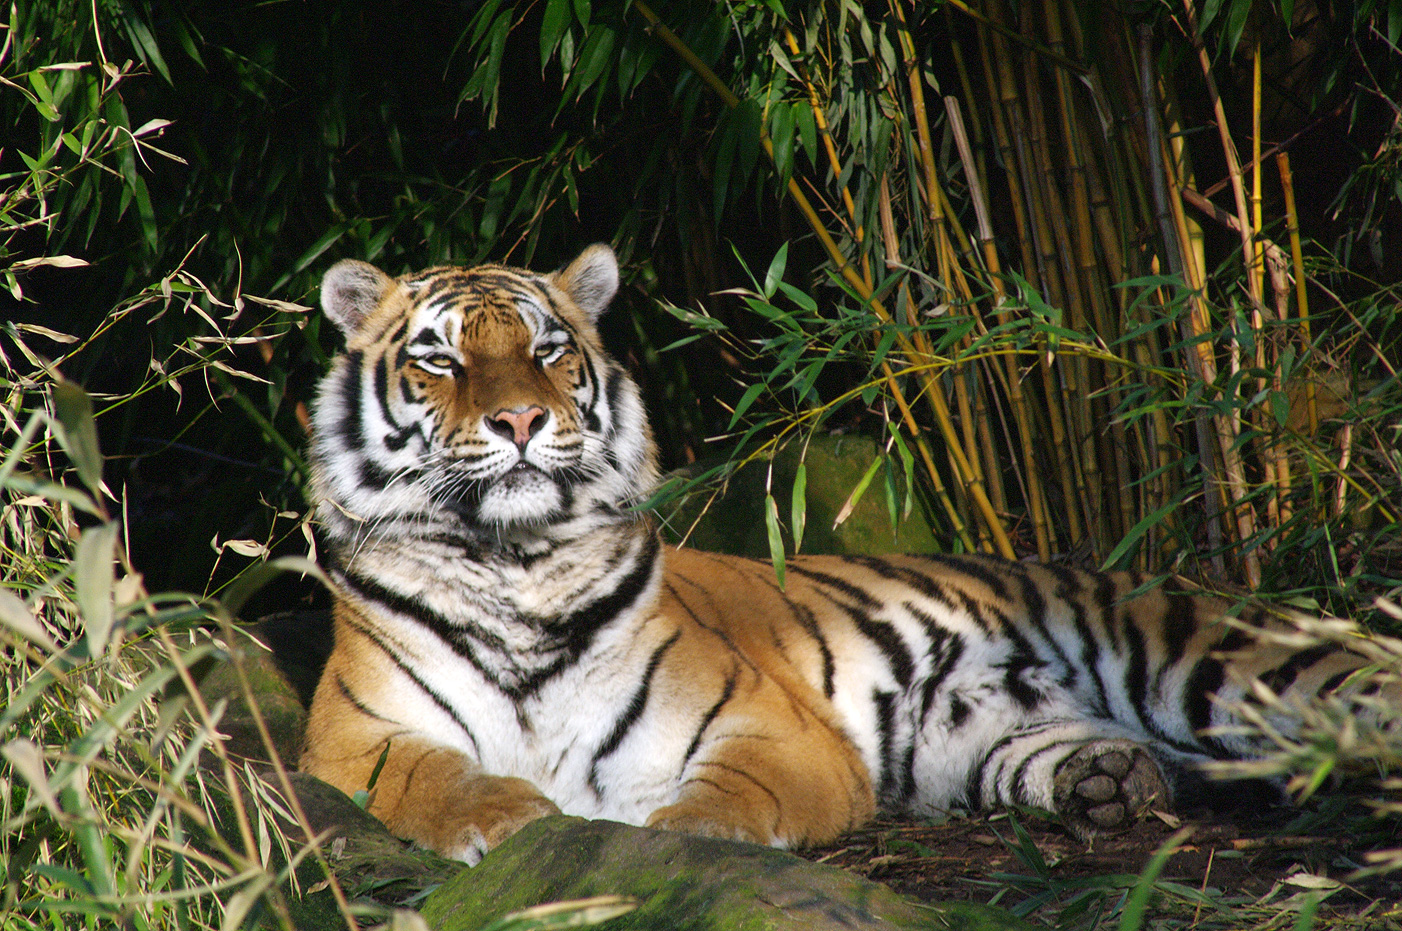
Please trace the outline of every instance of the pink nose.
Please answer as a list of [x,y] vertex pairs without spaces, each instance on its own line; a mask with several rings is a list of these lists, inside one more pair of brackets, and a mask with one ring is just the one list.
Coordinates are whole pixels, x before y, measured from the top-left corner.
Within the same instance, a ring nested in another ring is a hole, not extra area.
[[513,441],[518,447],[524,448],[529,441],[544,425],[548,416],[546,411],[538,405],[518,410],[502,410],[485,418],[486,425],[494,432]]

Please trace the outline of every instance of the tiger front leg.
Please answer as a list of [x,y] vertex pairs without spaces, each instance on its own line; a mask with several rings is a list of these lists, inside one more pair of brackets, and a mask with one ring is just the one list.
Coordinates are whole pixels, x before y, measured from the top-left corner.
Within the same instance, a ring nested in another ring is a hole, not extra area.
[[[414,737],[389,737],[389,749],[383,766],[370,791],[369,812],[379,818],[392,833],[451,858],[475,865],[487,851],[536,818],[559,813],[559,808],[527,780],[484,773],[475,761],[460,751]],[[386,742],[381,741],[373,752],[362,755],[355,765],[304,756],[301,768],[350,793],[366,788]]]

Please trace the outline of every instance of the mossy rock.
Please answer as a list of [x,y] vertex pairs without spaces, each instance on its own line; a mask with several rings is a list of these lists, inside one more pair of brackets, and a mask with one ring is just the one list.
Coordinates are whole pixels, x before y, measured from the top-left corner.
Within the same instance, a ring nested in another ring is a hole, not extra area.
[[[909,515],[905,514],[906,485],[899,457],[894,455],[878,471],[845,521],[834,528],[836,518],[881,451],[872,438],[858,435],[816,435],[806,444],[792,442],[768,461],[753,462],[735,472],[715,499],[702,490],[658,508],[669,540],[677,543],[684,535],[688,546],[703,550],[764,558],[770,556],[765,497],[767,488],[774,496],[784,530],[786,553],[794,552],[791,521],[793,487],[800,462],[805,466],[806,524],[801,547],[803,552],[837,554],[925,553],[942,551],[919,495],[913,500]],[[891,468],[898,522],[893,530],[885,472]],[[673,474],[681,480],[703,474],[719,463],[702,463]]]
[[[306,710],[298,693],[283,674],[268,647],[247,630],[237,629],[229,647],[231,654],[198,671],[200,692],[206,704],[212,708],[222,699],[228,703],[219,727],[227,737],[226,747],[231,753],[259,762],[269,762],[270,755],[259,732],[251,704],[256,704],[279,756],[291,766],[298,759],[306,721]],[[246,691],[240,679],[240,669],[249,684]]]
[[[308,774],[292,773],[289,778],[313,833],[326,835],[321,846],[328,862],[349,901],[370,900],[383,907],[409,901],[466,869],[465,865],[404,842],[390,833],[377,819],[360,808],[342,792]],[[327,884],[321,866],[309,857],[296,870],[302,895],[289,898],[292,916],[299,931],[339,930],[346,926]],[[290,837],[299,836],[295,829],[286,825]]]
[[927,929],[943,931],[1028,931],[1030,926],[1001,909],[961,903],[935,906],[919,903],[835,867],[816,864],[773,848],[555,815],[530,824],[485,857],[478,866],[458,874],[428,896],[420,908],[425,919],[436,931],[475,931],[509,913],[534,906],[604,895],[623,895],[638,901],[636,909],[601,926],[611,931],[654,929],[670,931],[787,931],[878,931],[882,929]]

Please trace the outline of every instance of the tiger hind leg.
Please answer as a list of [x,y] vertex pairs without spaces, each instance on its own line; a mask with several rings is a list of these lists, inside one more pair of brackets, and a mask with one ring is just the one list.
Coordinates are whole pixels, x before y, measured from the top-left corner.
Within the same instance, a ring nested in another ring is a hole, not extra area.
[[1060,817],[1072,832],[1083,837],[1125,829],[1152,806],[1171,807],[1173,796],[1168,777],[1149,747],[1135,734],[1112,722],[1097,720],[1039,722],[1013,732],[996,742],[970,777],[970,801],[978,805],[1026,805],[1050,810]]

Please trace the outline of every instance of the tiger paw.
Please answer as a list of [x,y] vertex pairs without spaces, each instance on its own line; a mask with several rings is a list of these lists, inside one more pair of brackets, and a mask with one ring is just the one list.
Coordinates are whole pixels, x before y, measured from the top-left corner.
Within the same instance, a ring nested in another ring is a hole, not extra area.
[[1125,829],[1154,803],[1169,805],[1170,793],[1160,767],[1142,746],[1126,740],[1101,740],[1087,743],[1061,763],[1054,776],[1053,789],[1055,811],[1078,837],[1087,838],[1098,833],[1109,833]]
[[655,810],[647,819],[646,826],[653,828],[764,845],[785,846],[771,829],[762,829],[755,825],[743,824],[733,816],[734,812],[723,812],[708,806],[685,801]]
[[445,856],[476,865],[489,850],[503,842],[527,824],[539,818],[560,813],[559,807],[528,782],[519,778],[478,775],[467,780],[451,806],[438,812],[434,819],[437,823],[426,826],[425,836],[404,832]]

